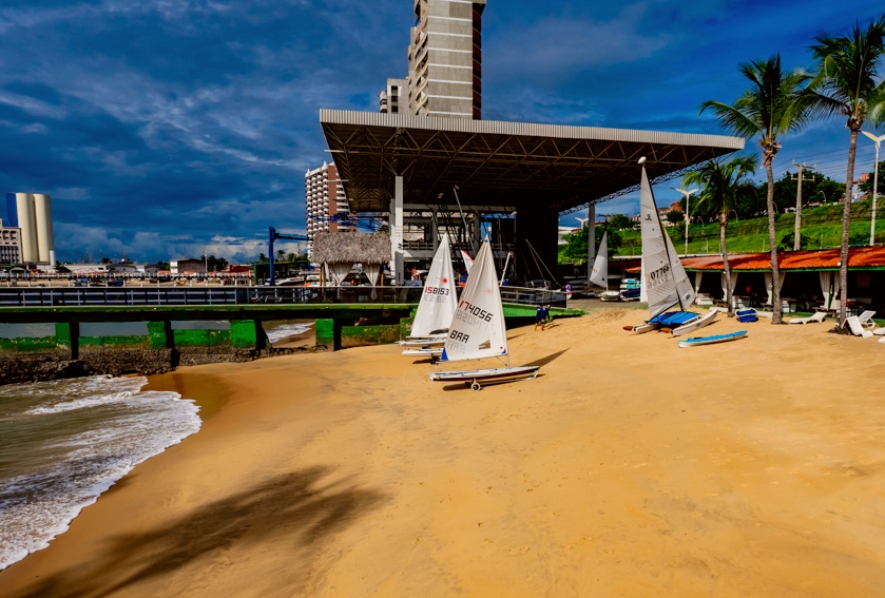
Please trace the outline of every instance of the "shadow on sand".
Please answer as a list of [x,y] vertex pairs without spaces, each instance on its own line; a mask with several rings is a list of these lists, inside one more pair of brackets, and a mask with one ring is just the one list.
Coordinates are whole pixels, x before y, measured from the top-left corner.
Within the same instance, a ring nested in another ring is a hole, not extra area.
[[570,349],[567,348],[563,350],[527,364],[523,364],[526,366],[533,366],[542,367],[550,363],[561,356]]
[[158,577],[171,578],[171,574],[197,560],[212,558],[236,545],[256,545],[276,541],[281,549],[291,551],[294,561],[301,565],[305,578],[310,574],[310,562],[298,562],[296,549],[309,546],[314,550],[317,542],[336,533],[381,503],[385,496],[377,491],[359,489],[345,481],[329,483],[322,480],[332,472],[330,468],[314,467],[271,478],[253,487],[200,507],[187,515],[149,533],[120,535],[109,541],[102,554],[88,566],[73,568],[34,583],[15,597],[72,597],[97,598],[117,593],[125,596],[128,586]]

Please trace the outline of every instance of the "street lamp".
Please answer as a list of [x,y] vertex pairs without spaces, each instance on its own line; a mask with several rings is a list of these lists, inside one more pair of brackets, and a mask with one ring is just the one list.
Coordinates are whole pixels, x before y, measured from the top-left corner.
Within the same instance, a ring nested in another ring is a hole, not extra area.
[[687,191],[682,189],[674,188],[670,189],[674,189],[685,197],[685,248],[684,254],[687,255],[688,251],[688,239],[689,217],[689,206],[690,196],[701,190],[697,189]]
[[871,229],[870,245],[874,245],[875,235],[876,206],[877,200],[878,178],[878,173],[879,153],[881,142],[885,140],[885,135],[877,137],[870,133],[865,131],[861,131],[864,135],[873,140],[876,145],[876,153],[874,173],[872,208]]

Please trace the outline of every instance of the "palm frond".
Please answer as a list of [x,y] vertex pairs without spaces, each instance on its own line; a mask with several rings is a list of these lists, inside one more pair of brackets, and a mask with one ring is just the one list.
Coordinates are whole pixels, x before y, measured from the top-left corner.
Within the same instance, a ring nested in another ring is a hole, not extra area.
[[759,128],[757,123],[736,107],[715,101],[705,101],[701,106],[699,115],[709,108],[719,120],[725,129],[738,135],[749,138],[759,133]]

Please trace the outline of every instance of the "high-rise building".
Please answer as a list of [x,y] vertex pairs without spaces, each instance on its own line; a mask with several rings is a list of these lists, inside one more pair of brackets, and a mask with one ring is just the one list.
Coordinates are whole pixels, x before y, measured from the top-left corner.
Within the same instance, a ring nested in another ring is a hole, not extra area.
[[11,264],[18,264],[23,262],[22,257],[22,250],[21,229],[17,227],[4,227],[2,219],[0,219],[0,263]]
[[387,79],[387,88],[379,94],[380,113],[399,113],[408,111],[408,79]]
[[415,26],[411,28],[411,35],[408,53],[409,67],[409,94],[408,113],[414,115],[480,119],[482,112],[482,68],[482,15],[487,0],[414,0]]
[[54,234],[52,220],[51,199],[49,195],[41,194],[17,193],[6,193],[8,219],[13,227],[20,229],[21,252],[21,262],[48,264],[55,267]]
[[306,219],[308,242],[308,256],[312,255],[314,235],[319,232],[356,232],[346,195],[335,165],[324,163],[322,167],[307,172],[305,176],[306,202]]

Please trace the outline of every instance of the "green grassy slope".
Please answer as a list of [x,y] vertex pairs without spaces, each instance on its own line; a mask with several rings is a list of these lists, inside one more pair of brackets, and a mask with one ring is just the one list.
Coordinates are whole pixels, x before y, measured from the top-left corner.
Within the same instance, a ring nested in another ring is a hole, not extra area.
[[[802,237],[808,242],[803,244],[806,249],[836,248],[841,246],[843,205],[831,204],[804,209],[802,217]],[[729,253],[740,253],[769,251],[768,221],[766,217],[743,220],[730,220],[726,240]],[[689,226],[688,253],[719,253],[719,223]],[[869,244],[871,200],[857,202],[852,205],[851,246]],[[624,230],[619,232],[623,242],[618,255],[640,255],[642,250],[639,230]],[[795,214],[777,214],[777,239],[779,244],[784,236],[794,230]],[[879,200],[877,207],[877,219],[876,232],[877,242],[885,241],[885,202]],[[682,253],[684,246],[685,225],[677,225],[667,229],[678,252]]]

